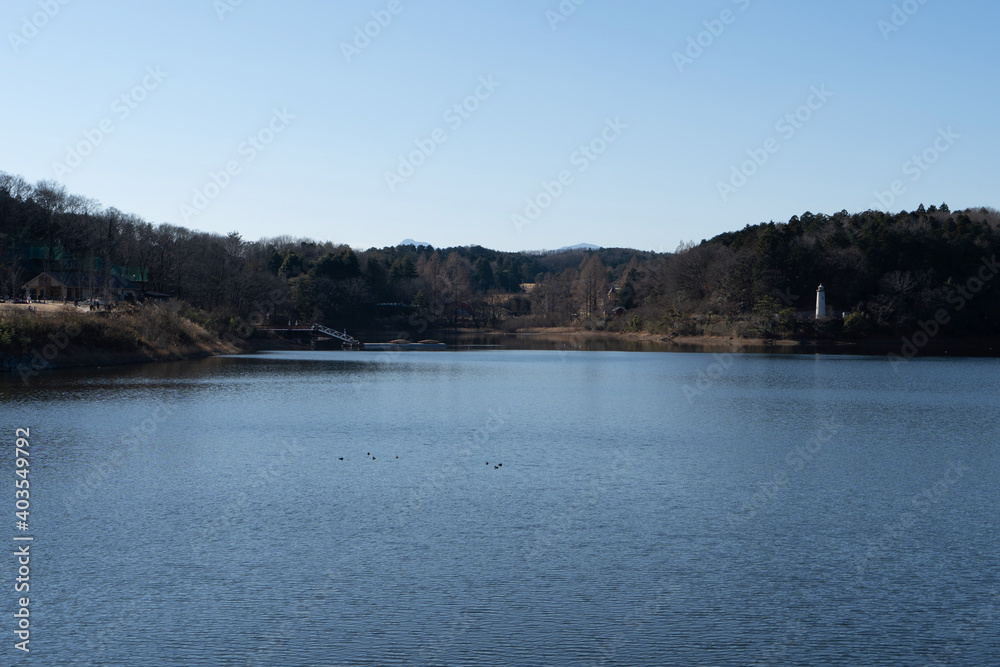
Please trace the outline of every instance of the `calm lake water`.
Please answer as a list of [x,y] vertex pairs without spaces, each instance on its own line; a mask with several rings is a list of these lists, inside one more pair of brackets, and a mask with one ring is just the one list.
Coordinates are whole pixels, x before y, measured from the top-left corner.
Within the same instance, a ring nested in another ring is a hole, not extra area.
[[[47,374],[27,388],[9,376],[0,379],[5,443],[12,446],[16,426],[32,429],[31,663],[41,665],[1000,665],[1000,453],[1000,361],[993,359],[918,359],[895,367],[882,357],[495,350],[453,352],[279,352],[194,362]],[[3,564],[3,610],[13,611],[13,558]],[[3,655],[21,662],[6,612]],[[12,458],[8,455],[4,502],[13,506]]]

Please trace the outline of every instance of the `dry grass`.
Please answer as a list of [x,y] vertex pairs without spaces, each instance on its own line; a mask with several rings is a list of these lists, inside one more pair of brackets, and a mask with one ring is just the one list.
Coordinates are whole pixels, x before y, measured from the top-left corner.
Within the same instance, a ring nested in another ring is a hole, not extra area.
[[0,307],[0,352],[11,354],[25,353],[32,349],[54,342],[64,347],[126,353],[139,352],[174,353],[193,346],[211,346],[218,343],[217,338],[200,326],[181,315],[179,305],[174,303],[130,307],[108,312],[104,311],[91,313],[71,308],[58,308],[30,313],[26,308]]

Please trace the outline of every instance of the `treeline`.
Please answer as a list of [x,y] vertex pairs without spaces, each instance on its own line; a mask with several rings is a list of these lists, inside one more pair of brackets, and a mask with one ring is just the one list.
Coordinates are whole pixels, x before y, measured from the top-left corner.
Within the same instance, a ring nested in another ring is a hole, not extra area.
[[[682,329],[684,333],[709,333],[729,335],[832,337],[906,334],[933,320],[947,320],[941,330],[955,336],[996,336],[1000,322],[1000,292],[995,287],[997,253],[1000,248],[1000,212],[990,207],[952,211],[945,204],[892,214],[871,210],[853,215],[844,210],[831,216],[807,212],[784,223],[762,223],[678,249],[676,253],[660,256],[624,276],[621,303],[646,318],[640,328]],[[814,322],[807,314],[814,311],[817,286],[824,284],[829,312],[844,314],[824,322]]]
[[22,296],[24,284],[40,272],[88,272],[97,286],[109,284],[116,266],[148,278],[139,286],[146,292],[169,294],[226,322],[250,319],[253,323],[318,322],[334,326],[424,329],[444,325],[496,326],[511,317],[531,315],[531,304],[523,285],[581,263],[583,252],[554,255],[501,252],[476,246],[445,249],[410,245],[356,251],[348,246],[283,236],[248,242],[236,232],[223,236],[166,224],[155,224],[82,196],[68,193],[63,185],[47,180],[32,185],[21,177],[0,172],[0,296]]
[[[806,213],[783,223],[762,223],[662,254],[622,249],[511,254],[475,246],[442,249],[410,245],[365,250],[285,236],[248,242],[235,232],[225,236],[147,221],[69,192],[50,180],[34,184],[0,171],[0,295],[17,296],[22,285],[40,271],[88,271],[107,281],[116,266],[142,269],[144,291],[167,293],[234,327],[240,322],[318,322],[337,327],[420,331],[445,326],[518,328],[528,326],[570,326],[692,335],[702,333],[743,336],[857,336],[906,333],[943,310],[948,313],[947,329],[956,336],[993,335],[1000,323],[1000,303],[987,269],[1000,244],[1000,212],[987,208],[950,211],[946,204],[892,214],[874,211],[828,215]],[[847,316],[817,323],[805,315],[814,308],[816,287],[824,283],[830,308]]]

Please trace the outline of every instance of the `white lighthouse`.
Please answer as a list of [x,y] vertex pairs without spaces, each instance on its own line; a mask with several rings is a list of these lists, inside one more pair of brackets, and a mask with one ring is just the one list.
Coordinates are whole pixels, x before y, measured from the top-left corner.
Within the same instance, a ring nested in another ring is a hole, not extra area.
[[816,319],[823,319],[827,316],[826,305],[826,296],[824,287],[821,283],[817,289],[816,304]]

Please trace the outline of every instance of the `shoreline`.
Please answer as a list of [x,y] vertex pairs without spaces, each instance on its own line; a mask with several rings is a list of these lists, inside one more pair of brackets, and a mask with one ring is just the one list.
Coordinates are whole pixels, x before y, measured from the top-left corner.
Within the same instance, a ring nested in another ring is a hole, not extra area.
[[588,330],[571,327],[524,328],[514,332],[491,330],[460,329],[438,331],[440,335],[479,336],[508,336],[556,342],[574,341],[616,341],[657,346],[664,351],[685,351],[765,353],[815,353],[854,354],[865,356],[884,356],[892,354],[902,358],[937,356],[1000,357],[1000,339],[964,339],[944,338],[927,340],[922,346],[914,345],[912,337],[820,340],[752,338],[744,338],[717,336],[666,336],[641,332],[612,332]]
[[0,376],[5,375],[27,379],[35,376],[44,371],[125,366],[152,363],[186,361],[249,351],[225,344],[220,340],[218,345],[197,345],[165,350],[153,350],[119,351],[95,349],[78,349],[66,348],[53,355],[45,356],[45,349],[19,354],[0,354]]
[[238,342],[227,342],[182,315],[177,307],[151,306],[140,309],[132,307],[93,312],[65,304],[38,304],[37,310],[29,311],[26,304],[6,304],[0,311],[0,353],[0,372],[19,377],[26,382],[44,371],[187,360],[240,352],[243,346]]
[[[1000,357],[1000,340],[988,339],[962,340],[953,339],[931,340],[913,354],[907,354],[902,341],[883,338],[856,340],[812,340],[741,338],[716,336],[666,336],[637,332],[608,332],[565,327],[545,327],[508,332],[498,330],[464,329],[439,330],[433,333],[443,338],[502,338],[551,344],[551,348],[541,347],[532,349],[564,349],[567,343],[579,350],[595,349],[595,344],[634,345],[636,351],[644,350],[662,352],[772,354],[846,354],[864,356],[887,356],[903,360],[915,357]],[[216,356],[251,353],[270,350],[307,350],[313,348],[276,337],[253,336],[236,344],[219,339],[176,348],[118,351],[74,345],[61,349],[54,355],[45,356],[45,348],[19,354],[0,353],[0,375],[31,377],[43,371],[197,360]]]

